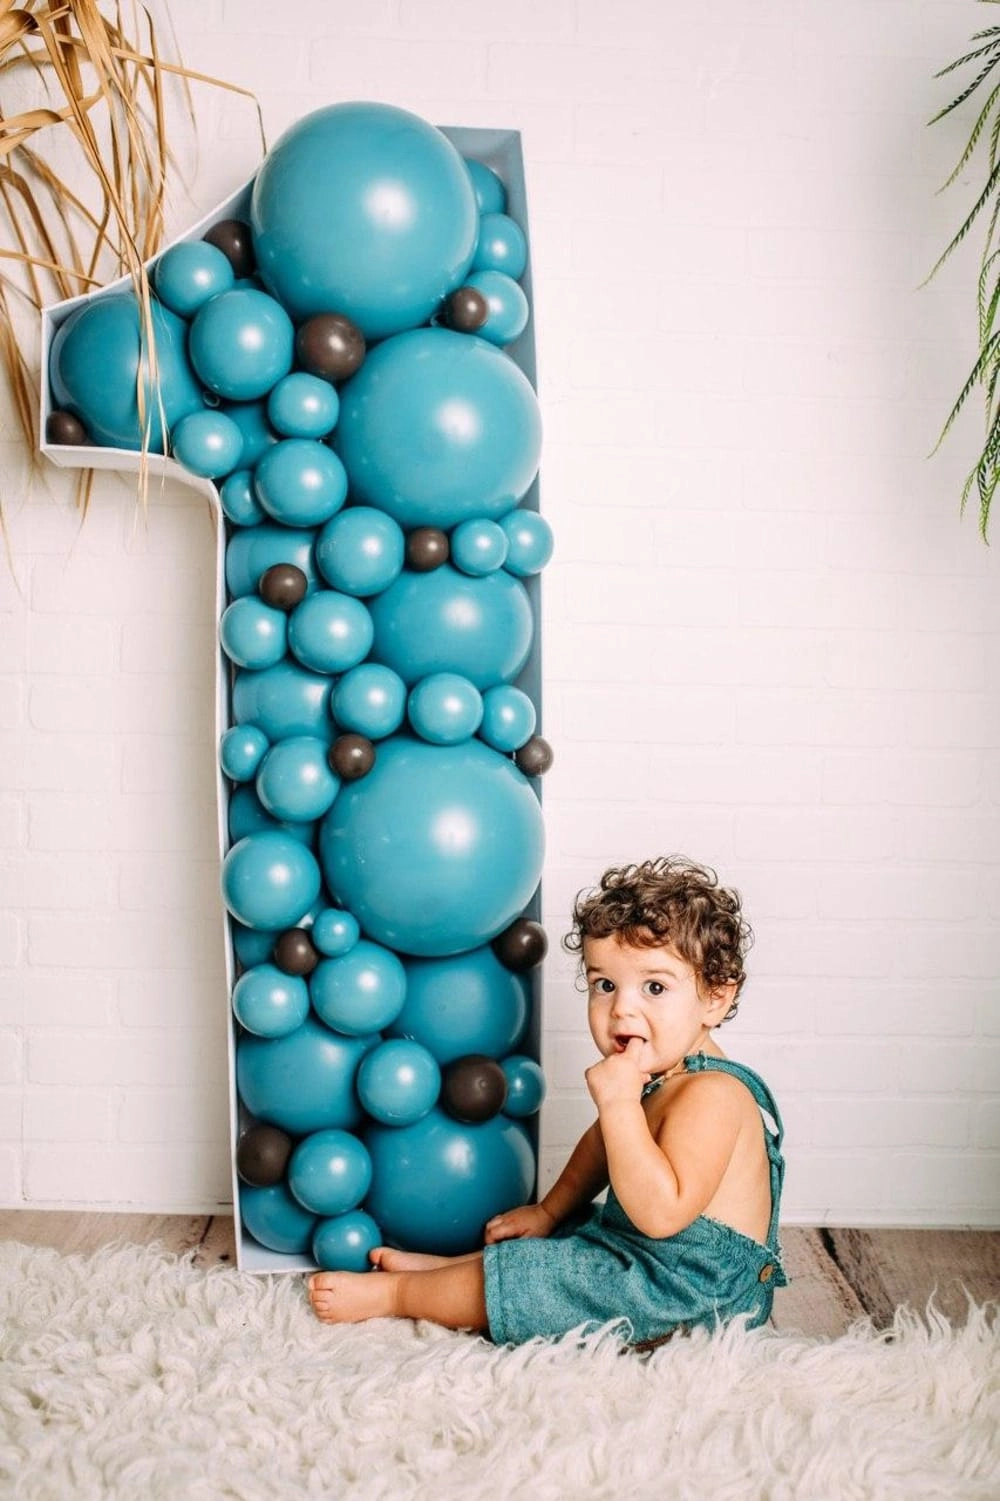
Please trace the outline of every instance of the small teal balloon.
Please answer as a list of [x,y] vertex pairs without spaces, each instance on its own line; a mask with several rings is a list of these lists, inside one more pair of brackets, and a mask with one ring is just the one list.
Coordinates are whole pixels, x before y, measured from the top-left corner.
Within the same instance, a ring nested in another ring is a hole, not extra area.
[[234,844],[248,835],[263,832],[283,832],[310,848],[315,842],[316,826],[311,824],[284,822],[275,819],[264,809],[252,785],[240,785],[233,790],[229,799],[228,822],[230,841]]
[[474,576],[483,576],[502,567],[508,553],[508,541],[505,533],[497,523],[484,518],[477,518],[460,523],[452,532],[450,538],[450,557],[454,566],[464,573]]
[[405,536],[399,524],[382,511],[366,506],[351,506],[336,515],[323,526],[316,543],[315,553],[318,570],[334,589],[358,597],[372,596],[386,589],[402,572],[405,555]]
[[479,214],[496,213],[505,213],[507,205],[507,198],[505,186],[496,172],[485,164],[473,158],[465,158],[465,165],[471,179],[476,198]]
[[232,598],[256,594],[261,576],[275,563],[288,563],[299,567],[306,576],[308,588],[313,589],[318,585],[313,555],[315,533],[311,530],[286,528],[268,521],[260,526],[248,526],[231,536],[226,547],[225,569],[228,591]]
[[441,1083],[441,1070],[433,1055],[420,1044],[409,1039],[397,1038],[382,1043],[368,1054],[359,1068],[357,1082],[358,1095],[365,1112],[381,1124],[397,1126],[412,1124],[427,1114],[437,1101]]
[[372,1177],[371,1159],[363,1143],[358,1137],[340,1129],[327,1129],[309,1135],[294,1148],[288,1167],[288,1184],[294,1196],[304,1207],[317,1214],[325,1216],[341,1215],[357,1207],[368,1192]]
[[411,690],[408,701],[408,715],[411,727],[423,739],[433,744],[450,745],[469,739],[479,727],[483,714],[483,698],[478,689],[466,678],[454,673],[436,673],[424,678]]
[[270,1186],[256,1187],[245,1184],[241,1185],[239,1195],[239,1207],[243,1226],[256,1242],[272,1251],[285,1254],[303,1254],[310,1249],[318,1218],[306,1209],[294,1198],[284,1181]]
[[382,1243],[382,1232],[374,1220],[364,1210],[355,1210],[345,1214],[322,1220],[314,1233],[312,1244],[313,1257],[321,1269],[333,1271],[368,1272],[374,1270],[369,1253]]
[[267,420],[266,403],[262,400],[250,402],[225,402],[218,409],[238,425],[243,438],[243,453],[241,462],[247,469],[252,469],[267,450],[280,439]]
[[234,723],[253,724],[260,728],[272,743],[292,736],[315,735],[322,738],[330,729],[329,713],[331,682],[328,676],[309,671],[296,663],[285,661],[259,671],[241,670],[235,676],[232,691],[232,712]]
[[191,322],[188,344],[190,359],[196,373],[207,387],[221,397],[238,402],[252,401],[266,396],[277,382],[291,370],[294,357],[294,325],[282,305],[265,292],[243,287],[227,291],[205,303]]
[[503,1108],[504,1114],[517,1119],[527,1118],[537,1113],[545,1097],[546,1089],[545,1077],[538,1062],[525,1055],[511,1055],[500,1061],[507,1083],[507,1096]]
[[373,1184],[365,1206],[382,1228],[386,1242],[416,1251],[451,1255],[468,1253],[481,1247],[486,1222],[495,1215],[523,1203],[530,1197],[535,1175],[534,1155],[524,1127],[501,1114],[477,1125],[462,1124],[435,1108],[415,1124],[399,1127],[372,1125],[365,1136],[373,1164]]
[[330,742],[313,735],[290,736],[270,747],[262,759],[256,777],[256,790],[264,809],[277,819],[297,822],[310,821],[320,818],[331,808],[341,783],[329,766],[327,758]]
[[218,248],[204,241],[186,241],[170,246],[156,261],[153,270],[153,284],[160,301],[178,315],[189,319],[212,297],[232,288],[235,278],[231,262]]
[[252,725],[234,725],[224,732],[220,740],[219,762],[223,773],[234,782],[245,783],[252,781],[262,760],[270,745],[268,738],[260,729]]
[[302,843],[281,831],[265,831],[247,836],[232,847],[224,859],[222,871],[223,899],[232,915],[247,927],[273,931],[295,926],[318,898],[321,884],[320,872],[315,857]]
[[238,667],[250,669],[263,669],[279,663],[285,655],[287,644],[287,618],[284,613],[267,605],[259,598],[247,596],[234,600],[224,611],[219,624],[220,642],[228,658]]
[[231,922],[231,931],[234,954],[241,965],[247,969],[269,962],[272,956],[277,934],[248,928],[236,922]]
[[516,340],[525,329],[529,320],[530,310],[526,295],[518,282],[504,272],[495,270],[480,270],[470,275],[466,282],[485,298],[488,308],[486,321],[477,332],[479,336],[498,346],[504,346]]
[[336,724],[343,730],[360,734],[372,740],[379,740],[394,734],[404,722],[408,691],[405,683],[396,671],[378,664],[366,662],[345,673],[335,684],[331,699],[331,710]]
[[417,116],[386,104],[350,102],[332,105],[306,115],[280,137],[257,172],[250,207],[250,220],[259,274],[297,321],[334,310],[348,317],[370,341],[425,323],[448,292],[459,285],[470,263],[478,232],[476,201],[470,177],[456,149],[442,133]]
[[473,273],[485,270],[499,271],[516,281],[523,275],[527,265],[527,242],[523,231],[514,219],[504,213],[483,213],[480,218],[479,234],[471,268]]
[[304,1022],[309,1012],[309,994],[305,979],[284,972],[271,963],[260,963],[246,971],[236,980],[232,995],[233,1012],[241,1025],[253,1035],[270,1038],[283,1036],[293,1031]]
[[406,960],[407,990],[404,1007],[389,1030],[390,1036],[410,1039],[422,1045],[442,1066],[474,1053],[502,1059],[519,1044],[529,1016],[528,983],[502,965],[489,945],[451,958]]
[[360,937],[360,929],[356,919],[350,913],[334,908],[326,908],[317,913],[312,926],[311,934],[314,945],[322,955],[332,958],[340,957],[348,953],[357,943]]
[[342,674],[361,663],[368,654],[373,641],[374,627],[369,611],[360,599],[332,590],[321,589],[306,596],[290,615],[288,623],[288,644],[293,654],[304,666],[323,673]]
[[336,1034],[310,1014],[298,1029],[280,1038],[264,1039],[248,1034],[238,1039],[236,1051],[236,1076],[239,1096],[252,1116],[299,1136],[323,1129],[355,1130],[364,1119],[354,1090],[357,1072],[363,1057],[381,1040],[377,1037],[350,1037]]
[[309,439],[287,438],[272,446],[260,460],[255,471],[255,486],[258,500],[271,517],[289,527],[319,526],[337,512],[344,504],[347,494],[347,476],[339,457],[324,444]]
[[468,678],[480,691],[516,677],[529,658],[534,632],[532,609],[524,586],[503,569],[475,579],[446,564],[424,574],[406,570],[389,588],[368,603],[375,631],[370,655],[375,662],[391,668],[410,686],[433,673],[452,672]]
[[272,389],[267,401],[268,419],[275,430],[283,436],[316,439],[322,438],[331,432],[336,424],[339,412],[339,396],[331,383],[304,371],[296,371],[282,378]]
[[406,529],[429,526],[447,529],[476,515],[494,519],[510,510],[527,492],[537,472],[541,447],[541,424],[537,400],[529,380],[509,357],[485,339],[443,328],[425,328],[398,335],[375,347],[341,391],[341,414],[333,441],[347,469],[353,500],[385,510]]
[[187,323],[154,300],[151,307],[157,374],[155,386],[150,377],[148,353],[136,298],[131,292],[110,294],[84,303],[70,313],[53,338],[49,359],[49,378],[54,406],[80,419],[94,445],[138,451],[143,443],[143,424],[140,420],[137,393],[141,364],[150,451],[165,453],[164,417],[169,431],[187,415],[204,410],[203,390],[191,367],[187,353]]
[[479,732],[482,739],[497,751],[511,753],[519,749],[534,733],[537,718],[535,707],[528,695],[518,688],[505,684],[489,689],[483,696],[483,714]]
[[226,477],[219,491],[221,508],[224,515],[235,527],[250,527],[266,520],[266,514],[257,499],[253,484],[253,475],[251,469],[238,469]]
[[535,575],[543,569],[550,559],[553,551],[553,534],[548,522],[536,512],[518,507],[499,520],[508,540],[508,551],[504,566],[508,572],[519,577]]
[[361,939],[342,957],[322,960],[312,973],[309,981],[312,1004],[317,1014],[328,1026],[345,1035],[361,1036],[382,1030],[395,1020],[403,1006],[406,990],[406,974],[401,960],[390,950],[367,939]]

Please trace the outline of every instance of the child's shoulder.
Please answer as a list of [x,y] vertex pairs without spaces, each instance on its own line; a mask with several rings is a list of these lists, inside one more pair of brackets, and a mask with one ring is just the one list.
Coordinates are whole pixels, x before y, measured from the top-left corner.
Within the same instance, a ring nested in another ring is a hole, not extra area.
[[679,1073],[667,1081],[663,1103],[665,1110],[689,1112],[724,1112],[732,1118],[758,1118],[760,1113],[756,1099],[745,1081],[738,1074],[725,1069],[703,1066]]

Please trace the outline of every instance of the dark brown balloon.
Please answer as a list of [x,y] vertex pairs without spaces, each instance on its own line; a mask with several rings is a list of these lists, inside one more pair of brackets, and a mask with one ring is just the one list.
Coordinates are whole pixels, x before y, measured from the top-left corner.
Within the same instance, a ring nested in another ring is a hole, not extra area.
[[258,590],[261,597],[265,602],[275,608],[285,611],[290,611],[298,605],[305,596],[308,586],[307,578],[303,570],[292,564],[279,563],[273,565],[262,574],[258,583]]
[[55,445],[82,446],[89,443],[89,436],[82,422],[70,412],[55,409],[48,416],[46,423],[46,442]]
[[524,973],[540,964],[545,957],[548,947],[547,936],[541,924],[526,918],[519,918],[494,939],[492,946],[497,957],[506,968],[516,973]]
[[450,546],[447,533],[439,528],[431,527],[418,527],[407,536],[405,554],[406,565],[414,572],[429,572],[447,562],[450,555]]
[[551,745],[544,737],[536,735],[532,737],[515,752],[514,759],[517,766],[526,776],[538,776],[548,771],[553,763],[554,755]]
[[360,368],[366,353],[365,339],[360,329],[345,316],[334,313],[315,314],[302,325],[296,334],[296,351],[299,362],[309,372],[330,381],[346,380]]
[[257,268],[250,226],[242,221],[234,219],[226,219],[216,223],[204,234],[203,239],[226,255],[237,278],[249,277]]
[[332,771],[345,781],[355,781],[367,775],[375,764],[376,754],[375,748],[371,740],[359,734],[351,732],[340,735],[333,743],[328,754],[328,763]]
[[283,1179],[294,1144],[292,1138],[286,1133],[273,1125],[259,1124],[250,1128],[240,1139],[237,1147],[236,1160],[237,1171],[243,1181],[255,1187],[267,1187],[278,1183]]
[[479,1123],[492,1118],[502,1109],[507,1097],[507,1080],[501,1065],[489,1056],[474,1054],[460,1058],[443,1070],[440,1104],[454,1118],[465,1123]]
[[473,286],[461,286],[449,295],[445,301],[443,312],[444,320],[451,329],[462,332],[474,332],[483,327],[489,317],[489,305],[486,298]]
[[293,975],[302,976],[310,974],[317,966],[320,956],[307,931],[301,928],[292,928],[280,934],[275,944],[273,958],[275,965],[284,972]]

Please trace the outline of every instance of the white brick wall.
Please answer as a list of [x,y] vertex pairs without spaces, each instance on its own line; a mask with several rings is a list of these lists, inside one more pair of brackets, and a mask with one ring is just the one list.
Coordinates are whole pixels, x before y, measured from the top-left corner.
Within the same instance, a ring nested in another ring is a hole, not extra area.
[[[542,501],[560,540],[545,586],[545,730],[559,757],[547,780],[546,922],[557,937],[573,893],[612,861],[679,849],[715,864],[743,890],[757,937],[743,1008],[722,1042],[768,1075],[790,1128],[787,1218],[805,1223],[1000,1223],[1000,574],[955,500],[979,430],[973,415],[936,459],[925,457],[971,360],[975,265],[971,250],[927,290],[916,290],[961,213],[961,194],[934,196],[958,154],[966,121],[924,129],[948,88],[932,78],[984,21],[973,0],[856,0],[830,8],[794,0],[665,5],[659,0],[470,0],[457,11],[444,0],[300,0],[290,25],[264,0],[173,0],[171,11],[187,63],[257,90],[271,139],[306,110],[343,98],[386,99],[443,124],[520,128],[529,174],[541,393],[546,426]],[[2,1202],[203,1211],[229,1199],[224,983],[212,805],[213,541],[205,506],[176,487],[154,488],[147,518],[136,518],[127,483],[101,475],[82,529],[57,472],[23,502],[23,464],[9,414],[0,414],[0,464],[14,566],[0,582],[0,1197]],[[550,1174],[590,1115],[581,1075],[591,1055],[570,962],[555,945],[547,967],[545,1174]],[[202,140],[189,203],[178,190],[171,215],[177,231],[233,190],[256,166],[253,110],[235,98],[196,90]]]

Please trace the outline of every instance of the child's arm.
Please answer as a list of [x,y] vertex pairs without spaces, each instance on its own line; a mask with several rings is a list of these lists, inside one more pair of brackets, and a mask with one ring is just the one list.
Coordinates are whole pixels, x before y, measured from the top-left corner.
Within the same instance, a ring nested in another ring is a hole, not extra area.
[[598,1108],[611,1185],[623,1209],[641,1233],[657,1239],[678,1233],[702,1213],[717,1191],[733,1154],[742,1121],[737,1095],[724,1075],[703,1076],[677,1091],[654,1139],[640,1100],[646,1077],[633,1061],[642,1044],[632,1041],[623,1053],[606,1057],[587,1072],[587,1084]]
[[599,1123],[595,1122],[581,1137],[557,1181],[539,1203],[520,1207],[495,1217],[487,1224],[485,1238],[487,1244],[507,1239],[531,1236],[546,1237],[574,1211],[584,1207],[608,1185],[608,1166]]

